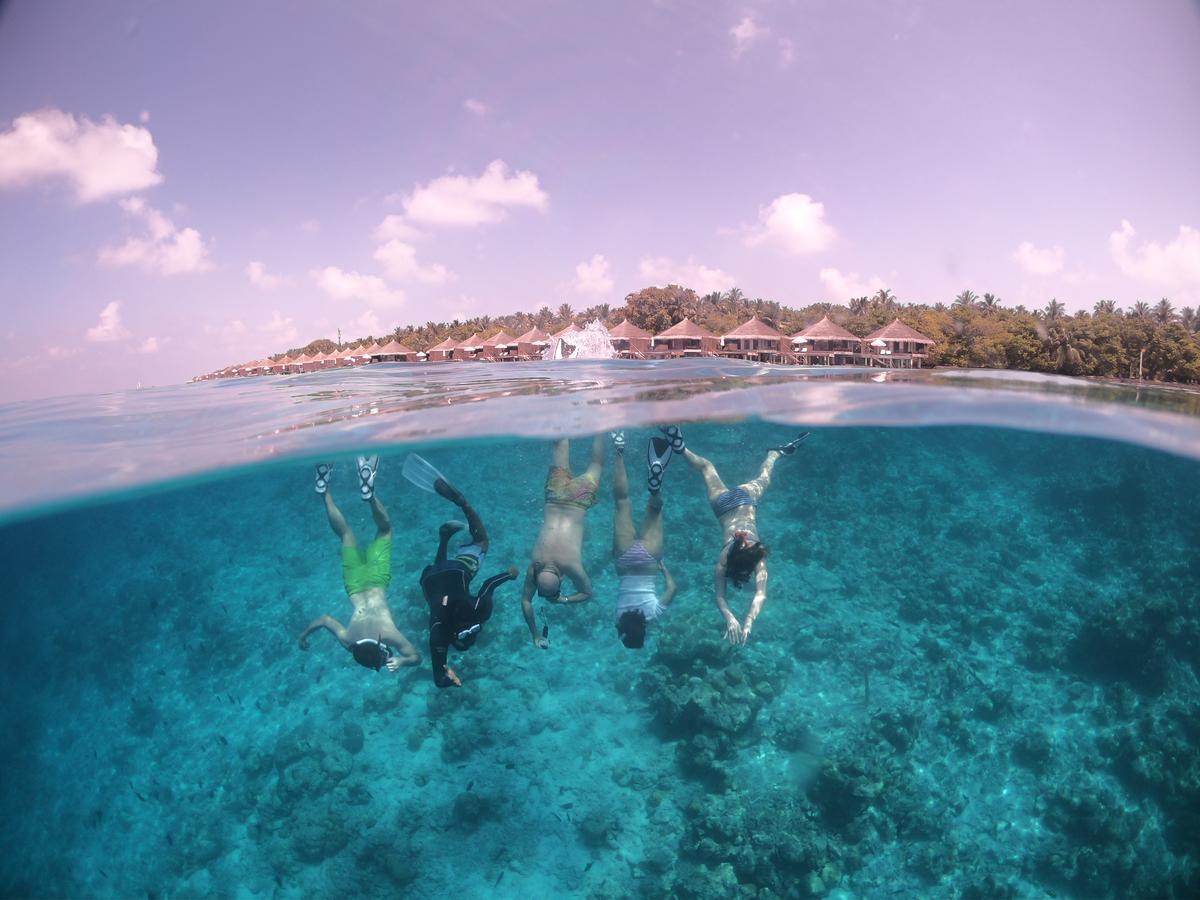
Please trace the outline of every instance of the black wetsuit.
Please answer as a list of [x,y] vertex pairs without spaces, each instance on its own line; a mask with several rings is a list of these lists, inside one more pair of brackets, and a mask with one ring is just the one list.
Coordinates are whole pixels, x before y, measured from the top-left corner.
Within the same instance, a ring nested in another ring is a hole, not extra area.
[[450,644],[463,651],[473,645],[483,624],[490,618],[493,607],[492,594],[497,586],[516,577],[506,571],[487,578],[477,595],[471,595],[469,586],[472,576],[470,569],[459,560],[443,560],[426,567],[420,580],[424,595],[430,610],[429,645],[434,680],[438,687],[452,687],[453,682],[446,674],[447,655]]

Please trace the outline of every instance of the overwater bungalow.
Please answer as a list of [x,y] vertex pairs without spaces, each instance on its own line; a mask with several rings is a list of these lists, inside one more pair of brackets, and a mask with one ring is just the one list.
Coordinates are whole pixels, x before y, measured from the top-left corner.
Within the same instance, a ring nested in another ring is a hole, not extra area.
[[517,339],[502,328],[498,333],[484,340],[481,354],[483,358],[494,360],[511,360],[516,358],[517,352]]
[[448,337],[427,350],[427,359],[430,361],[444,361],[449,360],[454,349],[458,343],[455,339]]
[[417,353],[394,339],[385,343],[381,343],[366,351],[372,362],[396,362],[400,361],[407,362],[418,361]]
[[626,319],[608,331],[614,349],[620,357],[640,359],[645,358],[651,352],[652,333],[634,325]]
[[550,341],[551,336],[539,328],[534,326],[516,339],[518,359],[527,360],[540,358],[542,352]]
[[754,315],[751,319],[721,337],[722,356],[765,362],[774,362],[793,361],[788,339],[780,332]]
[[484,340],[482,336],[479,332],[475,332],[469,337],[455,345],[452,352],[452,358],[455,360],[468,360],[477,358],[482,350]]
[[890,367],[910,368],[921,367],[928,354],[929,350],[935,342],[906,324],[898,318],[864,338],[864,351],[869,364]]
[[652,337],[652,356],[671,357],[716,355],[719,349],[719,338],[686,317],[669,329]]
[[791,336],[792,351],[802,364],[851,365],[863,356],[861,339],[831,320],[828,316],[824,316],[817,322]]
[[582,329],[574,323],[571,323],[562,329],[550,335],[550,340],[555,340],[576,332]]

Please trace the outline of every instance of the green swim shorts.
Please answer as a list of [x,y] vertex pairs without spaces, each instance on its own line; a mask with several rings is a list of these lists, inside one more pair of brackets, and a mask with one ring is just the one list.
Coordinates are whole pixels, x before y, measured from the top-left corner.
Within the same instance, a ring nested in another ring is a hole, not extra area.
[[364,548],[356,546],[342,548],[343,576],[346,592],[351,596],[375,587],[387,589],[391,578],[391,536],[375,539]]

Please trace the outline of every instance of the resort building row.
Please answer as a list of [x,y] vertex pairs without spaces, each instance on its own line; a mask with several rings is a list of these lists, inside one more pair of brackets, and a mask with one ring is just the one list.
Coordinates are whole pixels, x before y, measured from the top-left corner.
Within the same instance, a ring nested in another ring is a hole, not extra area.
[[[772,363],[807,365],[855,365],[897,368],[921,368],[935,342],[897,319],[862,339],[826,317],[788,337],[756,316],[726,334],[717,336],[687,318],[656,335],[625,320],[607,331],[616,357],[631,359],[662,359],[686,357],[730,358]],[[463,340],[446,339],[425,351],[415,351],[394,340],[322,353],[259,360],[230,367],[192,379],[197,380],[265,374],[287,374],[380,362],[404,362],[419,363],[465,361],[510,362],[542,359],[547,348],[562,340],[569,344],[571,335],[582,330],[574,323],[551,335],[535,327],[517,337],[502,330],[486,338],[477,333]]]

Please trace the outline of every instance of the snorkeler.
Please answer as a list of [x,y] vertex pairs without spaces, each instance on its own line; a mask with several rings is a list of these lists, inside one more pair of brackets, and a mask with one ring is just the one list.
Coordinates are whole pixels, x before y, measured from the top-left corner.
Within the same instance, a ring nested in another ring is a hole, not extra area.
[[327,615],[316,618],[300,635],[298,643],[302,650],[308,650],[308,635],[322,627],[331,632],[362,666],[378,670],[385,666],[391,671],[421,662],[418,652],[395,625],[385,596],[391,577],[391,524],[386,510],[375,495],[374,484],[378,463],[378,456],[360,457],[358,463],[361,498],[369,503],[377,530],[376,538],[364,549],[358,546],[356,539],[329,491],[332,463],[321,463],[316,466],[316,492],[322,496],[330,526],[341,541],[344,586],[354,610],[347,626]]
[[[467,650],[475,643],[483,625],[492,615],[494,590],[500,585],[517,577],[520,571],[514,566],[485,580],[476,596],[470,593],[470,583],[481,567],[489,546],[488,534],[478,514],[461,493],[422,458],[413,453],[405,461],[405,474],[413,483],[450,501],[461,509],[468,522],[447,521],[439,528],[439,542],[434,561],[422,571],[420,582],[430,612],[429,641],[434,682],[440,688],[462,685],[461,679],[448,665],[447,656],[450,645],[460,650]],[[449,544],[452,537],[465,527],[469,528],[470,542],[457,546],[453,558],[449,558]]]
[[[726,487],[713,464],[684,447],[684,441],[677,427],[670,426],[663,429],[676,453],[682,453],[692,467],[700,472],[704,477],[710,504],[723,529],[724,541],[715,569],[715,601],[725,620],[726,626],[725,637],[733,644],[745,644],[749,637],[755,620],[761,612],[767,596],[768,573],[767,564],[768,549],[758,536],[756,525],[757,505],[769,485],[773,468],[780,456],[791,456],[808,437],[807,431],[784,445],[769,449],[757,478],[731,489]],[[745,618],[740,624],[726,603],[726,589],[729,582],[740,589],[752,576],[755,581],[755,593]]]
[[[591,581],[582,564],[582,543],[585,512],[596,503],[605,450],[603,435],[597,434],[593,440],[591,461],[586,471],[578,476],[572,476],[569,466],[569,442],[565,439],[557,440],[553,445],[551,466],[545,483],[543,521],[523,586],[522,609],[535,646],[545,650],[549,645],[545,629],[539,634],[535,623],[532,599],[534,593],[551,602],[570,603],[585,601],[593,595]],[[564,596],[562,590],[564,578],[570,578],[576,589],[574,593]]]
[[[647,448],[647,486],[650,494],[640,529],[635,530],[624,456],[625,438],[621,431],[612,435],[615,451],[613,486],[614,507],[613,534],[613,556],[619,581],[616,609],[616,629],[619,638],[626,648],[637,649],[643,648],[648,624],[661,618],[676,593],[676,586],[673,578],[663,562],[663,501],[661,496],[662,476],[673,455],[671,443],[663,437],[652,437]],[[664,591],[661,598],[657,595],[657,576],[660,571],[664,579]]]

